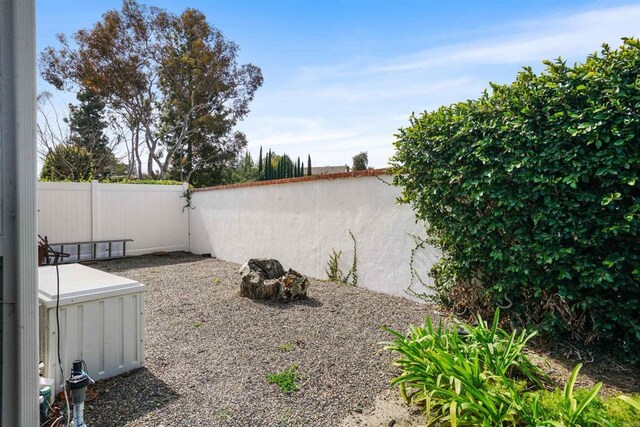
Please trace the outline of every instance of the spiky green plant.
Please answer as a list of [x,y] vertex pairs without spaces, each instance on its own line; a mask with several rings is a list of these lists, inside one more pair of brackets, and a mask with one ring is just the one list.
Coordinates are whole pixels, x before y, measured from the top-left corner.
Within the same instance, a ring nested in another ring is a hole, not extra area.
[[386,343],[385,349],[401,354],[396,363],[402,371],[400,375],[392,380],[392,385],[399,386],[401,394],[408,403],[423,405],[429,426],[438,423],[464,425],[499,426],[506,422],[515,423],[523,401],[518,397],[524,389],[541,384],[546,380],[546,376],[532,364],[523,352],[525,345],[535,334],[524,331],[510,334],[498,327],[499,313],[497,309],[492,327],[479,317],[477,326],[459,323],[434,327],[431,318],[427,318],[424,326],[412,326],[407,336],[391,329],[384,328],[395,337],[394,341]]

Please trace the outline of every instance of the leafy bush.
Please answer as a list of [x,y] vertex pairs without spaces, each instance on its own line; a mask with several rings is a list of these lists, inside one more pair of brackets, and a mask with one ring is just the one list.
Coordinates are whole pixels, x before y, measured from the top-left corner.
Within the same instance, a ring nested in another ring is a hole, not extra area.
[[516,400],[523,389],[537,385],[541,386],[546,377],[522,352],[526,343],[534,334],[529,334],[525,331],[509,334],[496,326],[500,311],[496,311],[492,328],[479,317],[477,327],[461,323],[446,327],[441,324],[435,329],[429,317],[426,326],[412,327],[407,337],[390,329],[385,329],[396,337],[395,341],[387,343],[385,348],[401,354],[396,363],[402,370],[402,374],[391,381],[393,385],[398,385],[402,395],[407,402],[424,406],[429,423],[444,422],[466,424],[480,423],[496,426],[503,422],[515,420],[518,410]]
[[639,425],[631,408],[622,408],[623,402],[639,403],[627,396],[603,401],[597,397],[602,383],[590,390],[574,388],[581,365],[576,366],[563,390],[546,391],[543,387],[550,382],[547,376],[529,360],[524,352],[525,345],[534,335],[524,331],[508,333],[496,326],[500,316],[497,310],[491,326],[479,317],[477,326],[460,323],[435,328],[428,317],[425,325],[411,328],[407,335],[388,329],[395,337],[395,341],[386,343],[386,349],[400,354],[395,364],[401,369],[401,374],[392,380],[392,385],[397,385],[406,402],[422,406],[429,425],[519,426],[561,426],[572,427],[598,425],[616,427]]
[[91,153],[85,148],[73,145],[59,144],[47,153],[42,167],[40,179],[43,181],[90,181],[93,177],[93,161]]
[[495,303],[507,297],[514,301],[511,314],[524,324],[539,325],[543,331],[585,343],[600,343],[625,355],[627,361],[638,362],[640,351],[640,122],[640,40],[628,39],[615,51],[604,45],[600,54],[589,56],[585,63],[568,66],[560,60],[546,63],[546,71],[538,75],[526,67],[511,85],[493,85],[480,98],[410,117],[410,127],[400,130],[395,143],[394,183],[403,187],[401,201],[412,204],[418,217],[427,222],[430,242],[443,250],[443,257],[432,271],[436,289],[446,302],[455,305],[461,297],[466,304],[475,303],[479,308],[489,295]]
[[172,180],[165,180],[143,179],[138,179],[116,178],[110,178],[112,179],[102,180],[99,182],[106,183],[129,184],[141,184],[162,185],[182,185],[183,182]]
[[[103,179],[99,180],[100,183],[121,184],[135,184],[158,185],[182,185],[183,183],[179,181],[167,180],[139,179],[128,179],[124,178],[118,179],[110,178],[112,179]],[[85,179],[59,179],[44,177],[41,176],[39,181],[46,182],[67,182],[71,181],[76,182],[91,182],[94,177],[88,177]]]

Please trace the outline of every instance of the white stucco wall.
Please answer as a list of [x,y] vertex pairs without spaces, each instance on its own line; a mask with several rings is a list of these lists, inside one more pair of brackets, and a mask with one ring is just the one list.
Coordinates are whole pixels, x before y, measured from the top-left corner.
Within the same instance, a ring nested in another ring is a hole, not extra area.
[[[424,228],[415,223],[415,217],[409,205],[397,205],[396,200],[400,193],[398,188],[387,185],[380,180],[391,181],[390,176],[369,176],[201,191],[193,193],[193,208],[190,212],[190,248],[193,253],[207,253],[224,260],[242,263],[251,258],[265,257],[278,259],[286,269],[292,268],[306,275],[318,278],[326,278],[325,268],[332,250],[342,251],[341,268],[345,273],[350,269],[353,254],[353,244],[348,232],[352,230],[357,242],[359,286],[394,295],[407,296],[405,290],[411,283],[410,260],[414,240],[409,233],[424,235]],[[426,274],[438,257],[438,252],[433,248],[427,248],[418,252],[414,265],[421,273],[422,279],[430,283]],[[411,288],[419,292],[426,291],[418,282]]]

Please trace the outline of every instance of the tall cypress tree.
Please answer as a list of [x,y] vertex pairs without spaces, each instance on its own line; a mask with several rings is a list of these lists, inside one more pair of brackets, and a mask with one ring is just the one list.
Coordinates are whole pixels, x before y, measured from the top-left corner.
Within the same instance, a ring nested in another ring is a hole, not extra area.
[[269,154],[269,158],[268,162],[269,166],[269,178],[270,180],[274,179],[275,175],[274,166],[273,168],[272,159],[272,153],[270,149]]
[[263,167],[262,150],[262,146],[260,146],[259,156],[258,171],[258,179],[261,180],[264,178],[263,175]]
[[305,174],[305,169],[304,162],[301,163],[300,176],[304,176]]
[[284,178],[288,178],[290,177],[289,170],[289,164],[290,164],[288,156],[287,157],[286,154],[283,157]]
[[287,159],[286,154],[283,154],[283,156],[281,160],[282,164],[282,178],[287,178],[288,172],[288,164],[286,160]]
[[[278,171],[279,161],[278,163],[276,158],[276,163],[274,167],[272,164],[273,171],[272,175],[272,179],[278,179]],[[272,163],[273,161],[273,157],[274,153],[272,151]]]
[[269,150],[266,156],[265,161],[265,178],[266,180],[270,180],[271,178],[271,170],[270,157],[271,151]]
[[281,179],[283,174],[282,171],[283,162],[282,164],[282,158],[281,156],[278,160],[277,167],[277,172],[276,179]]
[[69,128],[71,132],[70,140],[74,145],[85,149],[91,154],[93,170],[96,177],[101,177],[110,173],[112,168],[117,167],[118,162],[108,145],[109,140],[104,132],[108,125],[105,116],[105,102],[96,93],[89,89],[83,88],[77,93],[77,99],[81,102],[77,105],[69,105],[70,114],[68,119],[64,120],[69,124]]
[[300,161],[300,157],[298,155],[297,161],[296,172],[296,176],[301,176],[300,171],[300,165],[301,165]]
[[307,171],[307,175],[310,176],[312,175],[312,166],[310,154],[308,156]]

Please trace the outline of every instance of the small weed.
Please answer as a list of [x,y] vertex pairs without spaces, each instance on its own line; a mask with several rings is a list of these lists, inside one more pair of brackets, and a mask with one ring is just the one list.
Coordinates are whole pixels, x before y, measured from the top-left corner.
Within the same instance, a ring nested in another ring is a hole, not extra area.
[[223,409],[218,412],[218,417],[220,420],[221,421],[228,421],[232,419],[233,418],[233,414],[231,410],[227,409]]
[[357,259],[357,243],[355,237],[352,232],[348,230],[350,236],[353,241],[353,251],[354,251],[351,268],[345,276],[339,267],[339,260],[343,252],[332,249],[332,253],[329,258],[325,271],[329,280],[342,283],[349,284],[349,283],[353,286],[357,286],[358,282]]
[[217,277],[214,279],[214,283],[216,284],[220,284],[221,283],[221,279]]
[[349,234],[353,241],[353,250],[354,252],[352,262],[352,266],[349,272],[344,278],[344,283],[348,283],[351,277],[351,286],[357,286],[358,282],[357,261],[357,245],[355,237],[351,231],[352,230],[348,230]]
[[196,322],[195,321],[193,325],[195,328],[199,328],[202,324],[201,322],[197,321]]
[[293,414],[290,408],[286,408],[282,413],[280,418],[279,427],[289,427],[297,425],[293,419]]
[[342,254],[342,251],[336,252],[336,250],[332,248],[332,253],[329,258],[327,265],[326,272],[329,280],[337,282],[341,282],[343,278],[343,274],[339,267],[339,259]]
[[294,350],[295,347],[293,343],[287,342],[288,343],[284,343],[278,346],[278,349],[286,352]]
[[283,393],[290,393],[295,392],[299,390],[297,383],[298,378],[297,369],[297,365],[293,364],[286,370],[282,372],[278,373],[269,373],[266,375],[266,379],[269,384],[277,384]]

